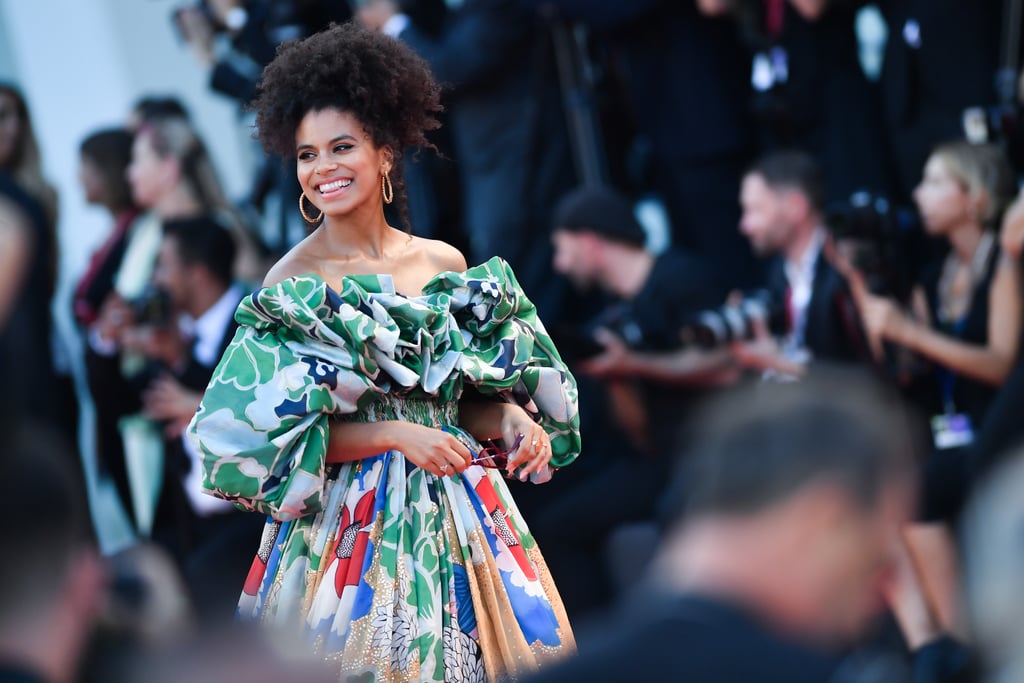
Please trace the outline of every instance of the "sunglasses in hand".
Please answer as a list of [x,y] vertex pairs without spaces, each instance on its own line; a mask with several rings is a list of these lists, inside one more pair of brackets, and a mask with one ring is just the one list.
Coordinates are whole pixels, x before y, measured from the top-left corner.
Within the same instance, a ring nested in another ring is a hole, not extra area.
[[472,458],[471,464],[475,464],[485,467],[503,469],[507,467],[510,455],[514,453],[521,443],[524,437],[524,434],[518,434],[512,445],[508,449],[504,450],[492,440],[481,442],[482,447],[479,452],[474,453],[471,449]]

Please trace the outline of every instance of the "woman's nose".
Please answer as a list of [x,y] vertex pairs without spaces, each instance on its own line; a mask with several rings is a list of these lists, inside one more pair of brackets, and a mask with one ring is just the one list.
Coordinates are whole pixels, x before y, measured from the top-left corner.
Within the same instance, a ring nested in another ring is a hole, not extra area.
[[326,172],[330,172],[337,168],[337,162],[327,156],[321,155],[318,159],[317,168],[317,172],[322,174]]

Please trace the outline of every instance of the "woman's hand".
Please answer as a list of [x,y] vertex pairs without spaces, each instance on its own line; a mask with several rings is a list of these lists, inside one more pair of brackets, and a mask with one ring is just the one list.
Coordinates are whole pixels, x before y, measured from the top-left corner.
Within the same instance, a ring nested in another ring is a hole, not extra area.
[[865,329],[869,336],[873,336],[885,340],[889,340],[905,345],[904,339],[909,320],[896,303],[890,299],[865,292],[860,304],[860,312]]
[[864,333],[874,359],[879,362],[885,359],[884,341],[888,340],[903,346],[908,346],[915,324],[894,301],[871,292],[864,274],[853,265],[850,256],[841,248],[830,242],[826,244],[826,255],[832,264],[846,280],[849,291],[860,318]]
[[400,432],[395,434],[396,448],[402,452],[408,460],[420,468],[439,476],[446,476],[464,471],[471,463],[471,454],[468,448],[453,435],[440,429],[407,422],[396,422],[394,428]]
[[172,438],[180,437],[200,405],[202,394],[185,387],[171,375],[165,373],[153,381],[143,393],[143,413],[148,417],[155,420],[164,420],[168,422],[165,428],[165,436]]
[[522,467],[518,474],[520,481],[525,481],[530,474],[542,470],[548,463],[552,455],[550,439],[545,430],[531,418],[525,410],[515,404],[504,404],[500,427],[505,445],[514,444],[519,433],[523,435],[518,447],[510,453],[506,471],[511,475],[517,468]]

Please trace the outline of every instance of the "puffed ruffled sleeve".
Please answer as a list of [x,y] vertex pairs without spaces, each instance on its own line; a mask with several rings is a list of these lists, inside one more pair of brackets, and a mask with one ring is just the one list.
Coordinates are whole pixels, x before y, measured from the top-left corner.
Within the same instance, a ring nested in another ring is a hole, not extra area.
[[482,394],[503,396],[520,404],[538,420],[550,437],[552,446],[551,466],[558,468],[570,464],[580,453],[580,441],[577,385],[537,314],[536,308],[524,293],[508,263],[497,257],[463,272],[442,273],[423,290],[425,294],[447,292],[451,297],[450,309],[464,335],[466,347],[463,351],[462,374],[466,382]]
[[393,379],[381,371],[373,350],[387,349],[397,341],[398,331],[385,315],[374,316],[373,308],[347,302],[316,277],[299,277],[257,291],[242,301],[235,315],[240,327],[214,372],[198,410],[188,428],[188,436],[202,455],[203,485],[206,492],[284,521],[320,511],[324,488],[329,414],[352,413],[375,394],[387,391]]

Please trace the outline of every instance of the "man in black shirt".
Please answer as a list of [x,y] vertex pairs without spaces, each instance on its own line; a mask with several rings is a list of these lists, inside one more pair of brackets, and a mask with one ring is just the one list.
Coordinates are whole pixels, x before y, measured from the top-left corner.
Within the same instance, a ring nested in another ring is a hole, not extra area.
[[[645,248],[646,233],[634,216],[630,202],[608,187],[585,187],[568,194],[556,207],[554,225],[555,270],[567,277],[581,292],[597,288],[613,299],[595,322],[579,334],[576,342],[560,344],[581,384],[581,399],[587,402],[583,435],[591,445],[588,459],[601,463],[554,497],[546,491],[544,507],[530,512],[531,528],[545,548],[545,558],[559,584],[563,600],[572,617],[607,602],[614,594],[602,567],[604,546],[611,531],[620,524],[651,519],[668,474],[678,421],[704,393],[704,384],[735,378],[735,367],[726,351],[712,352],[683,348],[678,332],[685,319],[702,309],[720,304],[725,295],[706,262],[687,252],[670,249],[657,255]],[[579,521],[566,524],[567,515]]]

